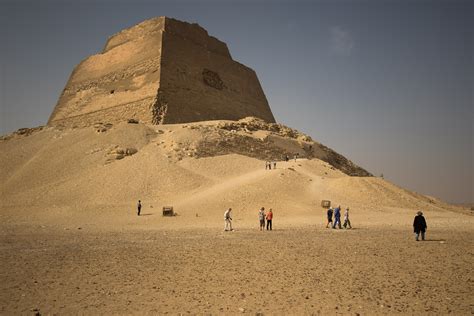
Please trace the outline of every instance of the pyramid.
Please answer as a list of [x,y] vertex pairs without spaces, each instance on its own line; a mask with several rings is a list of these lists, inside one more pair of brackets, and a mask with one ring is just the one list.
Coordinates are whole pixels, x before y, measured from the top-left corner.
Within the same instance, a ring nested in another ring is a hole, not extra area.
[[200,26],[165,17],[157,17],[146,21],[118,33],[109,38],[102,52],[87,58],[75,67],[48,121],[48,125],[75,126],[80,127],[92,125],[98,122],[116,123],[130,119],[153,124],[170,124],[212,120],[236,120],[250,116],[257,117],[271,123],[275,121],[255,71],[233,60],[226,44],[211,36]]

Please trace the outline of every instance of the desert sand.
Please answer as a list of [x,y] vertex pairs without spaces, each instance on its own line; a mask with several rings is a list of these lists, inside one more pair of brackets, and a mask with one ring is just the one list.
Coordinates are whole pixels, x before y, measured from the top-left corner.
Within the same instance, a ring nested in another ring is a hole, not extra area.
[[[38,313],[45,314],[293,314],[437,314],[467,315],[474,313],[473,236],[473,218],[470,211],[404,189],[378,177],[350,177],[324,160],[304,156],[307,143],[297,136],[284,138],[265,130],[216,132],[216,125],[226,123],[217,121],[188,124],[164,125],[126,124],[70,129],[47,127],[23,134],[4,137],[0,142],[1,187],[0,196],[0,313],[5,315]],[[325,229],[326,211],[320,205],[323,199],[351,210],[352,230]],[[427,241],[415,242],[412,230],[413,217],[418,209],[423,211],[428,224]],[[277,169],[265,170],[265,158],[280,154],[284,149],[291,153],[301,149],[301,160],[277,161]],[[273,231],[259,231],[257,213],[261,206],[274,209]],[[228,206],[233,208],[234,232],[223,232],[223,213]],[[173,206],[178,216],[162,217],[162,206]],[[247,137],[241,152],[228,144],[242,139]],[[139,198],[143,202],[142,216],[136,216],[136,203]],[[255,153],[251,140],[269,152]]]

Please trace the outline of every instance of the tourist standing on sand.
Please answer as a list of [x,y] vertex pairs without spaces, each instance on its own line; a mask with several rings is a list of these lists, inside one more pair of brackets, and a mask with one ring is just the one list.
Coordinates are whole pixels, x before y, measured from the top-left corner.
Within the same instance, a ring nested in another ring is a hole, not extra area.
[[352,228],[351,225],[349,218],[349,208],[346,208],[344,215],[344,222],[343,227],[346,228],[347,228],[348,225],[350,230]]
[[271,208],[268,213],[266,215],[267,224],[266,227],[267,230],[272,230],[272,225],[273,213]]
[[330,207],[327,211],[327,224],[326,228],[328,228],[331,223],[332,226],[333,218],[332,220],[333,214],[333,209]]
[[265,163],[265,170],[267,170],[269,165],[269,163],[267,160]]
[[232,224],[232,219],[231,214],[232,208],[229,208],[229,209],[225,211],[224,216],[225,224],[224,231],[233,231]]
[[418,211],[416,216],[415,216],[413,225],[414,229],[414,233],[416,234],[416,241],[419,241],[419,237],[420,233],[423,241],[425,240],[425,234],[427,227],[426,221],[421,211]]
[[332,228],[335,229],[336,227],[337,224],[340,230],[341,228],[342,230],[341,223],[341,214],[340,212],[341,208],[339,205],[338,207],[334,209],[334,223]]
[[276,162],[273,163],[273,168],[276,169]]
[[141,202],[139,199],[137,205],[137,211],[138,209],[137,215],[140,216],[141,208],[142,207]]
[[260,209],[258,214],[260,226],[260,230],[263,231],[265,227],[265,209],[264,207],[260,207],[262,208]]

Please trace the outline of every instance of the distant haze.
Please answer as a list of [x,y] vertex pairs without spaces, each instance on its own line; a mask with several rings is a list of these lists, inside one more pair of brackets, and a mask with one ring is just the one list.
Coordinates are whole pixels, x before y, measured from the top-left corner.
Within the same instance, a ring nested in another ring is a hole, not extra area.
[[470,1],[241,1],[43,1],[3,0],[0,4],[0,25],[2,40],[0,51],[0,133],[5,134],[22,127],[45,125],[74,66],[88,56],[100,52],[109,36],[151,17],[163,15],[199,24],[212,35],[227,43],[233,58],[256,71],[277,121],[305,132],[370,171],[408,189],[456,203],[474,203],[473,97],[474,77],[473,51],[474,25],[474,2]]

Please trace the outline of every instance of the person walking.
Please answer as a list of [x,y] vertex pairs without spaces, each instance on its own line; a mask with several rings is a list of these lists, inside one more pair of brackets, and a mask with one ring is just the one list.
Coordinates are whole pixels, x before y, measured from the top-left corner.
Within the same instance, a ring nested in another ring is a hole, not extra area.
[[327,227],[328,229],[330,224],[332,227],[333,218],[332,220],[333,214],[333,209],[330,207],[327,211],[327,222],[326,229]]
[[137,215],[140,216],[142,205],[141,206],[141,202],[142,201],[138,200],[137,207]]
[[267,224],[266,227],[267,230],[272,230],[272,225],[273,213],[271,208],[268,213],[266,215]]
[[260,209],[258,214],[260,225],[260,230],[263,231],[265,227],[265,216],[266,216],[265,212],[265,208],[264,207],[260,207],[262,208]]
[[416,216],[415,216],[413,225],[414,229],[414,233],[416,234],[416,241],[419,241],[419,236],[421,232],[421,237],[424,242],[425,238],[425,234],[427,227],[426,221],[421,211],[418,211]]
[[336,227],[337,224],[340,230],[341,228],[342,230],[341,223],[341,214],[340,212],[341,208],[339,205],[338,207],[334,209],[334,220],[333,227],[331,228],[335,229]]
[[232,208],[228,208],[225,212],[224,214],[224,218],[225,222],[224,231],[233,231],[232,224],[232,219],[231,214]]
[[344,222],[343,227],[346,228],[347,228],[348,225],[350,230],[352,228],[351,225],[349,218],[349,208],[346,208],[344,215]]

